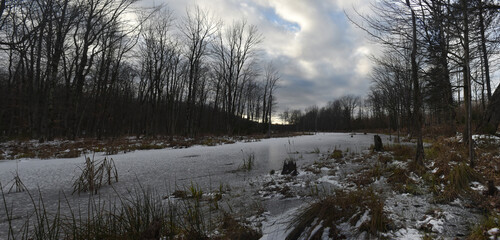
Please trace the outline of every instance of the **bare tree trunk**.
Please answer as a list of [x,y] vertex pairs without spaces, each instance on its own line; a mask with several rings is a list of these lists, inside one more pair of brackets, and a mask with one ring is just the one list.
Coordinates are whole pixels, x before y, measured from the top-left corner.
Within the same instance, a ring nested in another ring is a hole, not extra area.
[[487,96],[489,101],[491,98],[491,94],[490,77],[489,68],[488,55],[486,45],[485,28],[484,19],[483,12],[484,14],[483,4],[483,0],[479,0],[479,20],[481,40],[481,45],[482,55],[484,67],[485,78],[487,90]]
[[413,85],[414,97],[414,122],[415,132],[417,139],[417,144],[415,160],[416,163],[421,166],[423,165],[424,153],[423,147],[422,130],[422,115],[421,111],[422,101],[420,93],[420,87],[418,77],[418,68],[416,60],[417,50],[417,33],[416,18],[415,13],[411,7],[409,0],[406,0],[406,3],[409,8],[411,12],[412,18],[412,40],[411,63],[411,77]]
[[464,33],[463,32],[464,38],[463,44],[464,46],[463,73],[464,77],[464,97],[466,109],[466,118],[465,116],[466,124],[466,128],[464,136],[464,142],[468,145],[468,149],[469,157],[470,167],[474,167],[474,159],[473,144],[471,126],[472,117],[471,110],[471,86],[470,71],[470,67],[469,60],[470,62],[469,37],[469,29],[468,8],[466,0],[461,0],[462,2],[463,19]]
[[269,111],[268,116],[269,114],[268,127],[268,138],[272,137],[271,136],[271,130],[272,122],[271,118],[272,112],[272,95],[270,95],[269,98]]

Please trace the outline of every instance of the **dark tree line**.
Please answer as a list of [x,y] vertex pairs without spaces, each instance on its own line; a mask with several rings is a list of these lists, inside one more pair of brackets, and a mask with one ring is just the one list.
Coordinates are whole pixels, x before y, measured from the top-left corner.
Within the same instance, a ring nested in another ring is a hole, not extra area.
[[364,113],[361,99],[359,96],[347,95],[329,102],[325,107],[320,108],[316,106],[312,106],[306,109],[304,113],[299,110],[287,110],[282,113],[282,121],[293,125],[294,131],[325,131],[329,132],[336,131],[349,131],[364,128],[366,121],[362,120]]
[[224,24],[210,13],[196,6],[186,10],[185,16],[175,16],[165,7],[147,10],[134,8],[135,0],[12,0],[1,2],[0,35],[0,52],[2,56],[0,74],[0,136],[37,138],[44,140],[59,137],[75,138],[84,136],[103,137],[126,135],[180,135],[193,136],[210,133],[234,134],[268,130],[264,123],[270,122],[271,110],[279,73],[272,65],[266,66],[258,63],[259,44],[263,38],[256,27],[243,20],[235,21],[231,24]]

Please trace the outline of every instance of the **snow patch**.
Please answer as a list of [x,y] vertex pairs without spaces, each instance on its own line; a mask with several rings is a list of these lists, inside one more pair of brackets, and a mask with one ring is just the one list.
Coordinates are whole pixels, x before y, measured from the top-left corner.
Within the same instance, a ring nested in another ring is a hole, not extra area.
[[475,191],[485,191],[486,189],[486,187],[480,183],[475,181],[474,181],[470,183],[471,189]]
[[492,236],[497,236],[500,232],[499,228],[493,228],[489,230],[488,229],[488,234]]
[[428,216],[425,220],[421,221],[417,221],[417,226],[420,230],[420,228],[424,228],[432,230],[432,232],[441,233],[443,232],[443,226],[444,222],[443,219],[435,219],[434,217],[430,216]]
[[359,228],[363,223],[369,220],[370,220],[370,218],[368,214],[369,214],[369,211],[365,211],[363,215],[358,221],[355,226],[355,228]]
[[324,182],[334,185],[335,187],[342,188],[344,187],[341,183],[334,179],[333,178],[335,177],[329,176],[324,176],[320,178],[316,181],[320,182]]
[[401,240],[408,240],[421,239],[421,235],[418,230],[411,228],[401,228],[403,229],[399,229],[395,234],[395,238]]

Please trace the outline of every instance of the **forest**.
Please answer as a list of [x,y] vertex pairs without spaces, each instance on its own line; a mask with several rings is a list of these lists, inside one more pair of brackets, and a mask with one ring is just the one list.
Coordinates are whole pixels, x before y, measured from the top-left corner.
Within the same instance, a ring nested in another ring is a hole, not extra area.
[[303,113],[299,110],[289,110],[283,113],[281,117],[288,119],[297,129],[311,131],[348,131],[358,129],[388,129],[399,134],[412,136],[421,139],[423,128],[435,135],[453,135],[457,132],[463,132],[466,139],[473,144],[471,138],[474,133],[495,133],[500,122],[499,110],[500,86],[494,88],[498,84],[499,70],[500,23],[498,2],[478,0],[474,1],[446,1],[434,0],[408,1],[382,1],[371,6],[374,14],[364,15],[356,11],[350,15],[346,14],[353,24],[367,33],[373,41],[382,45],[382,55],[371,57],[374,67],[371,74],[371,89],[365,98],[349,95],[338,98],[321,108],[313,105]]
[[[499,5],[497,1],[447,1],[426,0],[422,1],[383,1],[372,6],[374,15],[363,15],[357,12],[346,14],[356,26],[367,32],[372,40],[382,46],[382,55],[371,57],[374,67],[371,74],[371,89],[366,97],[362,97],[350,95],[337,98],[323,107],[312,106],[303,112],[296,110],[289,110],[284,115],[291,123],[299,125],[299,129],[326,131],[375,128],[405,129],[406,133],[413,132],[415,115],[419,110],[423,116],[420,125],[445,127],[445,132],[452,133],[458,128],[465,126],[468,106],[471,105],[471,118],[474,126],[481,124],[481,132],[495,132],[498,121],[491,118],[495,108],[495,90],[498,83],[500,31]],[[412,67],[416,67],[416,75],[412,77],[413,71]],[[353,20],[355,16],[362,20]]]
[[280,111],[279,115],[289,131],[344,131],[374,129],[387,129],[417,136],[421,128],[441,128],[444,132],[467,131],[495,132],[500,119],[495,113],[495,95],[499,65],[499,25],[498,3],[493,1],[383,1],[372,6],[374,14],[366,15],[357,12],[346,14],[353,24],[368,33],[372,40],[382,46],[382,54],[370,57],[374,65],[371,75],[371,89],[366,96],[338,96],[323,107],[313,106],[306,109],[272,109],[276,104],[275,92],[280,79],[279,71],[272,62],[262,63],[259,45],[264,37],[255,26],[241,19],[225,24],[209,11],[193,6],[183,16],[176,16],[165,6],[147,9],[137,7],[134,0],[55,0],[9,1],[3,0],[1,5],[0,48],[2,56],[0,78],[0,134],[5,137],[23,137],[45,140],[61,137],[74,139],[78,137],[106,137],[128,135],[196,136],[206,134],[246,134],[266,131],[272,115]]
[[183,16],[174,16],[168,8],[163,6],[146,9],[135,6],[135,0],[57,0],[9,1],[3,0],[1,5],[0,34],[1,63],[0,82],[0,135],[5,136],[50,140],[59,137],[74,139],[80,137],[107,137],[127,135],[172,135],[194,136],[207,133],[242,134],[261,131],[262,125],[270,122],[275,91],[280,75],[272,63],[259,62],[259,45],[263,37],[255,25],[248,24],[244,18],[225,25],[212,14],[196,6],[189,8]]
[[[252,7],[275,18],[262,22],[286,25],[292,17],[302,17],[307,26],[319,15],[315,30],[323,34],[323,28],[342,28],[341,20],[367,37],[374,46],[370,54],[369,90],[363,95],[355,94],[359,89],[342,90],[343,95],[331,97],[330,102],[299,109],[295,106],[281,107],[278,96],[292,80],[264,47],[266,37],[252,21],[243,17],[226,22],[208,8],[186,4],[185,12],[173,11],[168,4],[145,8],[139,0],[0,0],[0,217],[0,238],[5,239],[337,239],[498,239],[500,232],[500,98],[500,0],[367,0],[365,8],[347,7],[343,1],[216,1],[231,11]],[[293,30],[299,33],[309,27],[290,22]],[[314,102],[322,97],[309,93]],[[321,48],[312,58],[321,58]],[[350,35],[341,41],[353,41]],[[296,36],[285,31],[284,37]]]

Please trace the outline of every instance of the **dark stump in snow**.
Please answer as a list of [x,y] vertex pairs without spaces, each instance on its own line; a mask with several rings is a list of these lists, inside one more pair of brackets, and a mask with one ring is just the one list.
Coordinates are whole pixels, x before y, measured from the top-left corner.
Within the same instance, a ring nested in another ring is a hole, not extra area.
[[383,151],[383,146],[381,137],[378,135],[374,135],[374,151]]
[[493,196],[497,194],[498,192],[498,190],[495,185],[493,180],[489,180],[488,182],[487,180],[487,185],[488,189],[486,194],[490,196]]
[[286,175],[288,174],[294,176],[298,175],[297,166],[295,161],[290,159],[286,160],[285,160],[281,174],[282,175]]

